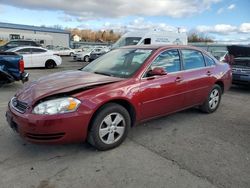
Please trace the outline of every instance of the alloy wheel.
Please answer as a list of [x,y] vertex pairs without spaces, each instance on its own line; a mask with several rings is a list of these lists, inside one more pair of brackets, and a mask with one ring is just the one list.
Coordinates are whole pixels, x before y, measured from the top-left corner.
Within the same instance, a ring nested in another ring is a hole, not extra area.
[[211,110],[212,108],[212,110],[216,108],[217,107],[219,103],[219,99],[220,95],[218,90],[216,89],[214,89],[211,93],[209,99],[209,106]]
[[122,137],[125,131],[125,126],[126,126],[124,117],[119,113],[111,113],[106,116],[101,123],[99,130],[99,136],[102,142],[106,144],[113,144],[120,140]]

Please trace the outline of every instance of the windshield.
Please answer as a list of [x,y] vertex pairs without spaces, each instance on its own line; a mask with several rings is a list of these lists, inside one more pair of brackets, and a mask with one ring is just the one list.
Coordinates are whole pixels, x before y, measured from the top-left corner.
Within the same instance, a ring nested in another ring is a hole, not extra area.
[[118,48],[124,46],[133,45],[137,45],[138,43],[141,39],[141,37],[122,37],[112,46],[113,50],[114,48]]
[[141,66],[150,55],[152,52],[152,50],[144,49],[116,49],[102,56],[81,69],[83,71],[110,76],[118,77],[123,78],[128,78],[132,76]]

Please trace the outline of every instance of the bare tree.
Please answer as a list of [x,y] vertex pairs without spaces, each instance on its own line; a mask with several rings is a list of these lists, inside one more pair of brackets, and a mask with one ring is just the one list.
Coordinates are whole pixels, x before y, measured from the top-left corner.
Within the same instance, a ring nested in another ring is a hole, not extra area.
[[199,33],[192,33],[190,34],[189,34],[188,38],[188,42],[214,42],[213,39],[207,36],[205,36],[201,33],[197,34]]

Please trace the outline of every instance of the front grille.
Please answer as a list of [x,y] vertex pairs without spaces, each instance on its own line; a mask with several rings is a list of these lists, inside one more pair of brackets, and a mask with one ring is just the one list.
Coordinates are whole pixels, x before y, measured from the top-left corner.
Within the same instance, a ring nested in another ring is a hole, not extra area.
[[234,65],[245,66],[246,67],[250,67],[250,61],[249,60],[247,61],[241,61],[237,60],[239,61],[235,60]]
[[26,137],[33,140],[41,140],[39,141],[48,140],[54,140],[62,138],[65,134],[66,133],[62,133],[46,134],[40,134],[26,133]]
[[234,73],[238,73],[236,72],[241,73],[248,73],[249,75],[250,71],[250,67],[237,66],[233,66],[232,68],[232,72]]
[[21,113],[25,113],[25,112],[28,108],[28,104],[24,102],[20,101],[15,97],[11,99],[11,103],[10,101],[12,107],[17,111]]

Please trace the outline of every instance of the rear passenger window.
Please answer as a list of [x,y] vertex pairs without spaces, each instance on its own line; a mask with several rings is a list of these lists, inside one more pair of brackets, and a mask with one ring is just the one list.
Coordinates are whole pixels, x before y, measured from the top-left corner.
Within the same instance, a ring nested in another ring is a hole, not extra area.
[[169,50],[161,53],[154,61],[151,66],[152,70],[155,67],[161,67],[165,69],[165,71],[169,73],[174,72],[180,71],[181,67],[180,64],[181,66],[180,58],[178,50]]
[[183,65],[185,70],[200,68],[205,67],[205,64],[203,56],[201,52],[194,50],[182,50]]
[[17,51],[15,51],[19,54],[31,54],[31,49],[29,48],[23,48],[25,49],[21,49]]
[[47,51],[43,49],[33,48],[32,49],[32,53],[43,53]]
[[211,66],[215,65],[215,63],[213,59],[206,55],[204,55],[207,66]]

